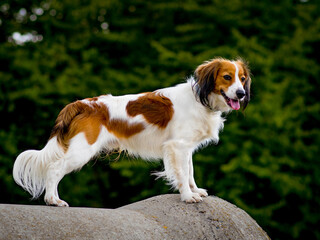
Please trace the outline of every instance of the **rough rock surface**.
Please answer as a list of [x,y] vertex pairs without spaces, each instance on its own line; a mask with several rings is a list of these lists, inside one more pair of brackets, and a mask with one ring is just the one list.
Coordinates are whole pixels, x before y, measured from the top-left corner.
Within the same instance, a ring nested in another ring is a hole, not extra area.
[[116,209],[74,208],[40,206],[14,205],[0,204],[0,239],[4,239],[8,240],[13,239],[137,239],[141,240],[146,239],[184,239],[212,239],[216,240],[233,239],[244,239],[248,240],[269,239],[268,235],[261,228],[247,213],[233,205],[217,197],[206,197],[203,202],[194,204],[188,204],[181,202],[178,193],[158,196]]

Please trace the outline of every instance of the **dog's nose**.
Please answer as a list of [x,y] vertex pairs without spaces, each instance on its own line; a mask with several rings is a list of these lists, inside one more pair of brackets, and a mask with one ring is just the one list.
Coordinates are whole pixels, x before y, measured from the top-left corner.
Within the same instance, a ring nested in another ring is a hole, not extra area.
[[241,90],[237,90],[236,93],[236,97],[237,95],[238,99],[242,99],[245,95],[245,91]]

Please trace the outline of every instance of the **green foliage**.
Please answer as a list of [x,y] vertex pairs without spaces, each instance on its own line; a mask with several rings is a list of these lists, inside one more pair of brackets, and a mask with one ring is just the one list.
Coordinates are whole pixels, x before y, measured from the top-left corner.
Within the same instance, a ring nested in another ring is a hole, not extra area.
[[[114,95],[150,91],[182,82],[202,62],[216,56],[228,58],[243,57],[249,61],[253,73],[252,100],[244,114],[234,112],[229,115],[218,146],[210,146],[194,155],[196,178],[198,185],[246,210],[268,233],[272,239],[320,239],[320,232],[317,225],[320,221],[320,170],[319,161],[320,131],[319,127],[320,105],[318,98],[320,67],[320,5],[318,1],[293,1],[285,0],[277,1],[203,0],[171,1],[112,0],[108,1],[93,0],[89,1],[17,1],[7,0],[0,3],[0,110],[2,122],[0,133],[0,176],[1,202],[10,203],[42,204],[42,200],[30,202],[29,197],[12,179],[12,166],[17,155],[24,150],[32,148],[41,149],[48,138],[56,117],[64,105],[78,99],[110,93]],[[125,154],[116,162],[117,154],[92,161],[79,172],[66,176],[60,184],[60,195],[73,206],[115,207],[155,195],[170,192],[169,187],[161,180],[155,181],[150,172],[162,169],[161,164],[130,160]],[[15,32],[22,34],[32,34],[34,40],[18,44],[13,37]]]

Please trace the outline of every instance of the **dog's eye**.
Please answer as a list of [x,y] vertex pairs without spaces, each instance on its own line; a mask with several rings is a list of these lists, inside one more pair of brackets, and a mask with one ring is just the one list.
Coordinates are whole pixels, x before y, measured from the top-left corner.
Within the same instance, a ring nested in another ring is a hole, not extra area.
[[245,77],[241,77],[241,81],[243,82],[247,79]]
[[226,80],[231,80],[233,78],[229,75],[225,75],[222,77]]

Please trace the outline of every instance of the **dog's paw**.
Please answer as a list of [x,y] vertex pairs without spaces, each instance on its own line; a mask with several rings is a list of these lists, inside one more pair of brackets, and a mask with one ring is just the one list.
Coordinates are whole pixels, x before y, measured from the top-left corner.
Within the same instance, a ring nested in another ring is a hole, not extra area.
[[45,201],[48,206],[52,206],[65,207],[69,207],[68,203],[58,198],[52,197],[48,198],[46,198]]
[[62,200],[58,200],[57,202],[57,206],[62,207],[69,207],[68,203]]
[[200,197],[207,197],[208,195],[207,190],[205,189],[200,188],[196,188],[191,190],[193,191],[191,192],[198,193]]
[[189,193],[181,194],[181,201],[183,201],[187,203],[194,203],[201,202],[202,200],[202,199],[198,193],[195,193],[191,192]]

